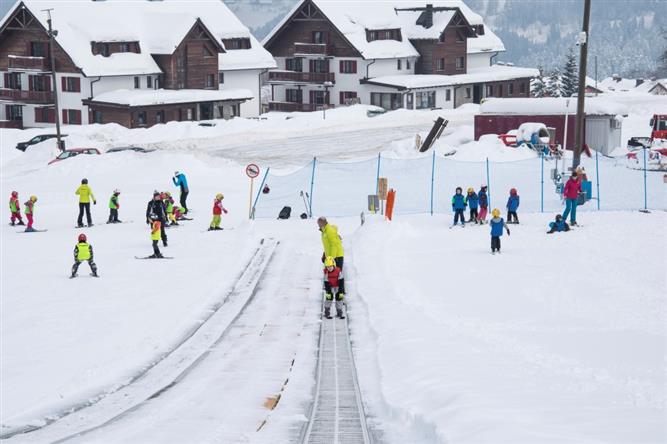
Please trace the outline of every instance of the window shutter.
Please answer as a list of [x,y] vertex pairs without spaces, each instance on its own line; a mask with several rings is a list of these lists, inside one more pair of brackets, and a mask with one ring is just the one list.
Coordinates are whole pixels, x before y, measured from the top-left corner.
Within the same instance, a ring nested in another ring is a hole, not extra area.
[[74,78],[74,92],[79,92],[81,91],[80,82],[80,78],[76,77],[78,78]]
[[34,118],[35,122],[40,123],[41,123],[43,114],[43,108],[35,108],[34,111]]
[[352,62],[352,73],[357,73],[357,61],[355,60],[353,61]]
[[4,73],[4,86],[5,88],[9,88],[10,84],[10,78],[9,73]]
[[28,77],[29,81],[29,91],[33,91],[34,89],[34,77],[33,75],[29,75]]
[[311,90],[310,92],[309,90],[309,103],[314,104],[315,100],[315,91]]
[[61,90],[63,91],[67,91],[67,86],[66,77],[62,77],[61,80]]
[[62,122],[63,124],[67,124],[68,122],[68,115],[67,110],[63,109],[62,112]]
[[344,69],[344,62],[341,60],[339,63],[339,71],[340,73],[344,73],[345,72]]
[[314,60],[310,59],[312,60],[309,60],[309,72],[314,72]]
[[345,95],[343,91],[340,91],[339,94],[339,101],[341,105],[344,105],[345,103]]
[[51,91],[51,77],[47,75],[48,76],[44,76],[44,82],[45,90],[47,91]]
[[329,60],[327,59],[325,59],[325,65],[324,63],[325,68],[325,72],[330,72],[329,65]]
[[73,123],[77,124],[81,124],[82,122],[82,114],[81,110],[75,110],[75,120]]
[[55,123],[55,109],[53,108],[49,108],[47,111],[47,117],[48,123]]

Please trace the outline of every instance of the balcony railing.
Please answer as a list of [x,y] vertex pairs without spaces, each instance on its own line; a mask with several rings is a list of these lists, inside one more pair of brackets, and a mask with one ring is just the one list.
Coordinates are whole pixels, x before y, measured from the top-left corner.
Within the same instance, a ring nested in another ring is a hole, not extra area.
[[335,83],[335,77],[334,73],[299,72],[293,71],[269,71],[269,81],[274,82],[310,83],[321,84],[325,82],[330,82]]
[[33,57],[25,56],[9,55],[8,58],[9,63],[8,66],[10,70],[40,71],[46,71],[50,70],[50,64],[46,57]]
[[21,120],[0,120],[0,128],[22,129],[23,129],[23,121]]
[[34,91],[0,88],[0,99],[18,102],[35,103],[53,103],[54,99],[54,95],[53,91]]
[[334,108],[334,105],[311,104],[309,103],[283,102],[269,102],[269,111],[292,112],[308,112],[321,110],[325,105],[329,109]]
[[294,45],[294,55],[296,56],[300,55],[305,56],[320,56],[324,57],[333,55],[333,46],[328,44],[306,43],[300,43],[296,42]]

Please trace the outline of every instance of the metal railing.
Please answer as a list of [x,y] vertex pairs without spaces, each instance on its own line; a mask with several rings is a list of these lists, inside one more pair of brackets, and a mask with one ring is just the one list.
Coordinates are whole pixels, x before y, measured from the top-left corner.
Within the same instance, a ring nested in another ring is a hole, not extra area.
[[4,88],[0,88],[0,99],[20,102],[39,103],[52,103],[54,100],[54,95],[53,91],[34,91]]
[[335,83],[335,77],[334,73],[301,72],[293,71],[269,71],[269,82],[282,82],[305,83],[311,83],[322,84],[325,82],[330,82]]
[[50,65],[46,57],[36,57],[26,56],[8,55],[8,66],[11,71],[12,69],[19,70],[26,70],[47,71],[50,69]]

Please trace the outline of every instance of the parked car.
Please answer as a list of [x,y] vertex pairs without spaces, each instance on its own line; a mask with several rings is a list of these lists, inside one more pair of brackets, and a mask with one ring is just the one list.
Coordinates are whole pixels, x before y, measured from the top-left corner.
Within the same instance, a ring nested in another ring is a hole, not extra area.
[[117,147],[111,148],[105,152],[108,153],[113,153],[127,151],[132,151],[140,153],[146,153],[155,151],[156,150],[152,148],[148,148],[133,146],[128,146],[124,147]]
[[67,149],[63,151],[54,159],[49,162],[49,165],[59,161],[63,160],[80,155],[80,154],[97,155],[101,154],[99,150],[95,148],[75,148],[71,149]]
[[[16,149],[21,151],[25,151],[29,146],[36,144],[49,139],[55,138],[58,136],[55,134],[44,134],[42,135],[38,135],[29,140],[25,142],[21,142],[16,145]],[[67,135],[61,135],[61,137],[67,137]]]

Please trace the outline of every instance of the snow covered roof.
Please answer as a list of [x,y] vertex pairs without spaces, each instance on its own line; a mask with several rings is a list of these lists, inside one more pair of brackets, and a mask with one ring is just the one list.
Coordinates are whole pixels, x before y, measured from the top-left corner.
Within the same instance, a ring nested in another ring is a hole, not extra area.
[[[311,0],[354,47],[367,59],[397,58],[404,57],[417,57],[419,54],[408,39],[437,39],[455,13],[454,11],[444,11],[434,12],[433,19],[434,26],[427,29],[415,23],[421,12],[396,11],[395,8],[413,8],[432,4],[434,8],[443,7],[458,8],[471,25],[483,25],[482,17],[470,10],[461,0],[425,0],[421,2],[406,0]],[[467,40],[467,54],[483,52],[497,52],[506,51],[502,41],[491,31],[485,27],[485,33]],[[366,29],[370,30],[387,29],[401,29],[404,41],[385,40],[367,41]],[[302,0],[297,3],[262,41],[265,46],[306,0]]]
[[[160,73],[160,69],[150,54],[172,54],[199,18],[222,47],[222,38],[250,38],[251,49],[229,51],[234,55],[223,54],[219,55],[220,69],[242,69],[246,66],[270,68],[275,66],[275,61],[231,11],[220,1],[190,0],[186,2],[178,0],[149,1],[145,0],[110,0],[102,1],[80,0],[23,0],[23,3],[45,28],[47,16],[43,9],[52,8],[53,27],[59,31],[56,39],[77,66],[88,76],[103,76]],[[92,54],[91,45],[92,41],[103,42],[126,41],[139,41],[141,54],[125,53],[106,57]],[[3,25],[16,8],[12,8],[3,20]]]
[[126,90],[128,89],[120,89],[103,93],[96,96],[91,100],[92,102],[107,103],[128,106],[132,107],[137,106],[146,106],[170,104],[238,100],[249,100],[254,97],[251,91],[243,89],[202,90],[194,89],[169,90],[161,89],[156,90],[140,89]]
[[610,91],[629,91],[634,90],[637,86],[637,79],[628,79],[617,77],[608,77],[599,82],[598,81],[598,86],[601,90]]
[[[506,114],[529,115],[562,115],[566,113],[572,114],[576,114],[577,108],[577,98],[572,98],[568,99],[564,98],[491,98],[482,103],[480,109],[481,114]],[[585,113],[588,115],[626,115],[628,112],[626,106],[610,100],[599,98],[587,98],[585,101]]]
[[494,65],[489,67],[469,69],[467,74],[449,75],[430,75],[424,74],[406,75],[384,76],[369,79],[367,83],[396,87],[400,89],[416,89],[469,84],[482,82],[501,81],[522,78],[534,77],[539,75],[539,70],[531,68],[514,67]]

